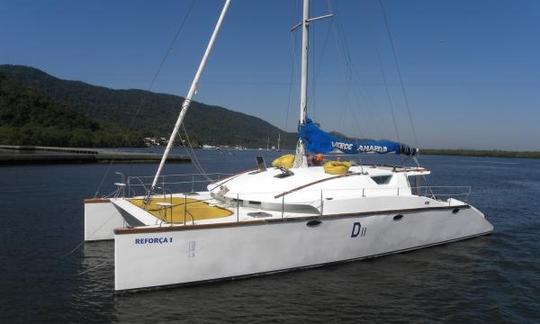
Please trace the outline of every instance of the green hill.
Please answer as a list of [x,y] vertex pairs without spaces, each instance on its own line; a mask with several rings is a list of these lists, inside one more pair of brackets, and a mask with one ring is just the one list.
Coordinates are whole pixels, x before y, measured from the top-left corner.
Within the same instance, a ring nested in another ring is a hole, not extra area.
[[13,80],[0,75],[0,144],[21,145],[77,146],[81,147],[110,146],[134,146],[142,144],[141,134],[97,121],[71,109],[64,104],[55,101],[30,87],[24,86]]
[[[0,75],[4,75],[26,86],[37,90],[53,100],[64,104],[78,113],[98,121],[128,127],[132,130],[139,131],[146,136],[168,137],[175,123],[183,98],[173,95],[161,94],[140,90],[115,90],[103,87],[95,86],[79,81],[71,81],[59,79],[37,69],[25,66],[11,65],[0,65]],[[242,145],[250,147],[266,147],[268,136],[273,144],[276,140],[280,133],[282,146],[292,148],[296,142],[296,134],[285,132],[267,122],[255,117],[216,106],[210,106],[194,101],[185,119],[185,125],[191,140],[198,144],[227,145]]]

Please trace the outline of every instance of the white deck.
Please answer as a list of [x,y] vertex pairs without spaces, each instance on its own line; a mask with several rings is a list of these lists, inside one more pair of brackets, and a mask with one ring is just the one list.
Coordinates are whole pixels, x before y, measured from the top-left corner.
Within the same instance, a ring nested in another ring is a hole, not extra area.
[[[283,172],[276,168],[270,168],[262,172],[249,171],[209,185],[209,191],[197,192],[185,195],[181,193],[167,195],[167,197],[193,198],[230,210],[232,215],[219,218],[199,220],[186,219],[185,224],[172,224],[162,221],[143,209],[131,204],[126,198],[112,198],[111,201],[116,207],[137,220],[135,223],[128,221],[128,225],[154,227],[228,223],[275,219],[363,213],[418,209],[431,207],[460,206],[466,204],[453,198],[443,201],[413,194],[410,187],[407,177],[430,173],[426,170],[418,168],[410,169],[397,169],[389,167],[353,166],[347,176],[336,176],[325,173],[322,167],[315,167],[292,169],[293,175],[282,178],[275,178]],[[382,184],[376,183],[372,178],[378,176],[390,176],[389,182]]]

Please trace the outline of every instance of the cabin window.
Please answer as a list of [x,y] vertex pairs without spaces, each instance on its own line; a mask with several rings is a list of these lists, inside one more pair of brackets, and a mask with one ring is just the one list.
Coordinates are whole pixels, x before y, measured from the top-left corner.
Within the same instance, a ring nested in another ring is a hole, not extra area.
[[392,177],[392,175],[383,175],[381,176],[371,176],[371,179],[375,182],[380,185],[387,184],[389,183]]
[[411,190],[411,193],[414,195],[420,195],[422,194],[421,180],[421,176],[417,176],[419,175],[415,176],[409,176],[408,179]]

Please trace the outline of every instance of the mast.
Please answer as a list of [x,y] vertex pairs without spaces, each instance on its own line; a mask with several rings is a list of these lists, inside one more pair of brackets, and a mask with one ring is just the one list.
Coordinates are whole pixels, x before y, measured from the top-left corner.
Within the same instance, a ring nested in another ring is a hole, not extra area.
[[309,40],[309,0],[304,0],[303,7],[302,34],[301,74],[300,99],[300,116],[299,120],[300,124],[304,124],[306,119],[307,111],[307,93],[308,71],[308,62]]
[[[303,15],[301,23],[293,27],[292,30],[302,26],[301,65],[301,74],[300,97],[300,110],[299,125],[303,125],[306,121],[308,100],[307,94],[308,90],[308,65],[309,43],[309,26],[310,22],[321,19],[332,17],[334,14],[328,14],[320,17],[310,18],[310,4],[309,0],[303,0]],[[304,144],[300,138],[298,139],[295,158],[293,166],[296,168],[308,166]]]
[[[301,24],[302,28],[301,65],[301,74],[300,97],[300,111],[299,124],[304,125],[307,113],[307,92],[308,70],[308,60],[309,38],[309,0],[304,0],[303,5],[303,16]],[[298,168],[307,166],[307,162],[304,145],[301,139],[299,138],[297,143],[295,159],[294,162],[293,167]]]
[[188,92],[182,105],[180,113],[170,137],[167,145],[152,183],[152,185],[148,194],[149,198],[154,190],[162,170],[173,144],[179,129],[190,106],[191,100],[197,89],[198,82],[206,64],[209,55],[212,49],[226,13],[230,4],[231,0],[226,0],[220,15],[211,36],[206,49]]

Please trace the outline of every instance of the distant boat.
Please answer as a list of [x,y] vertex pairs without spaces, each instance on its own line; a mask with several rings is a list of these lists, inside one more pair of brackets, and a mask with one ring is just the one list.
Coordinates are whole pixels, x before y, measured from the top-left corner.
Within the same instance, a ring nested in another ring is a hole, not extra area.
[[[353,141],[325,132],[307,117],[307,96],[309,23],[328,16],[311,18],[309,14],[309,0],[303,1],[303,18],[297,27],[302,29],[301,78],[299,136],[295,155],[283,155],[268,167],[262,157],[257,157],[257,168],[215,181],[208,185],[206,191],[175,192],[169,187],[180,182],[174,177],[161,176],[162,168],[189,106],[197,84],[230,2],[226,0],[225,4],[186,98],[162,159],[150,187],[139,177],[117,183],[118,190],[113,198],[91,199],[85,201],[85,240],[115,239],[115,291],[204,282],[265,274],[386,255],[465,239],[491,233],[494,228],[480,211],[467,203],[438,192],[439,187],[421,187],[420,178],[429,175],[430,171],[422,167],[360,165],[336,160],[323,163],[321,155],[332,152],[349,153],[391,153],[413,156],[419,151],[397,142],[371,140]],[[131,194],[139,187],[148,191],[139,196]],[[188,175],[193,185],[202,180],[195,175]],[[444,186],[443,190],[457,188]]]

